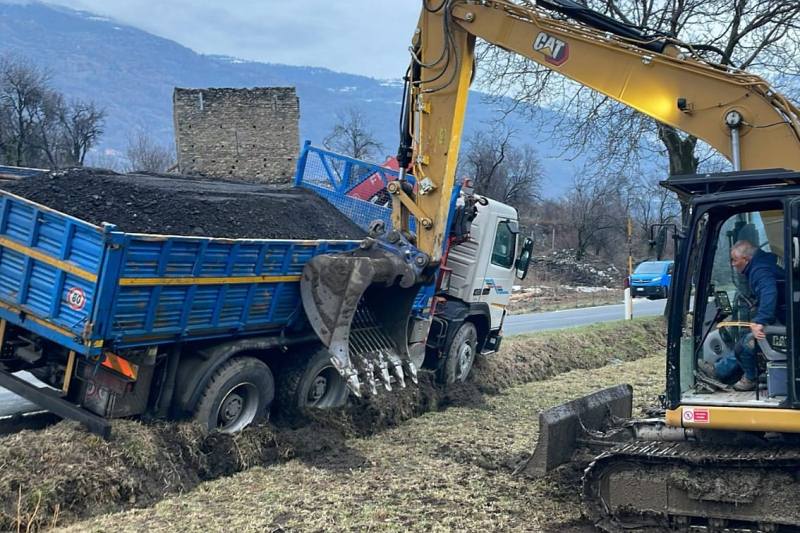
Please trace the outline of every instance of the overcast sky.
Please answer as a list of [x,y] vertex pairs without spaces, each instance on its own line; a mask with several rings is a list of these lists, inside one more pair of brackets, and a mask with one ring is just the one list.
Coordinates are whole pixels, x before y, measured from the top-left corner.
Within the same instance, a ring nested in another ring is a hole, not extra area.
[[45,2],[96,13],[175,41],[200,53],[228,55],[246,59],[283,64],[324,67],[337,71],[364,75],[379,78],[398,78],[403,75],[409,60],[407,50],[418,17],[421,0],[45,0]]

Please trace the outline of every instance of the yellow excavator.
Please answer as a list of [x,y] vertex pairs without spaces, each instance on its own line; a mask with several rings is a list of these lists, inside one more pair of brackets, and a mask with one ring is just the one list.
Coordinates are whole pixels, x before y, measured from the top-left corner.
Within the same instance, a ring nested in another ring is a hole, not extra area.
[[[318,257],[306,265],[301,286],[306,313],[353,391],[358,389],[366,358],[351,358],[361,343],[352,341],[353,325],[368,322],[372,342],[413,375],[428,325],[423,317],[407,318],[417,288],[435,275],[444,248],[448,204],[453,188],[469,87],[473,77],[475,38],[521,55],[673,127],[700,138],[732,162],[734,173],[671,177],[662,184],[679,194],[687,209],[683,228],[676,229],[677,255],[669,315],[665,395],[657,417],[631,420],[632,389],[621,384],[541,413],[539,441],[533,455],[520,471],[540,475],[571,459],[579,445],[599,452],[585,472],[583,490],[586,515],[605,531],[666,528],[687,531],[796,531],[800,526],[800,438],[800,305],[800,111],[760,77],[704,61],[689,46],[663,34],[650,35],[568,0],[540,0],[523,6],[506,0],[424,0],[413,39],[401,123],[400,167],[414,175],[414,185],[403,175],[389,187],[393,208],[393,230],[376,225],[359,251]],[[728,262],[732,244],[743,239],[772,255],[787,274],[781,289],[786,306],[786,323],[768,326],[756,390],[741,392],[698,371],[701,364],[729,355],[752,311],[752,296]]]

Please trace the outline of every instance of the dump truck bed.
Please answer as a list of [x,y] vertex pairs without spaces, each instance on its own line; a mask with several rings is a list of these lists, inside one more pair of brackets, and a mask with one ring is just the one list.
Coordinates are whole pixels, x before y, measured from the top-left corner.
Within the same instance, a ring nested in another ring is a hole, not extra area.
[[9,323],[19,326],[89,357],[109,349],[245,334],[258,334],[283,329],[300,310],[299,281],[304,263],[317,254],[355,249],[359,241],[333,240],[233,239],[126,233],[109,224],[101,227],[0,190],[0,316]]

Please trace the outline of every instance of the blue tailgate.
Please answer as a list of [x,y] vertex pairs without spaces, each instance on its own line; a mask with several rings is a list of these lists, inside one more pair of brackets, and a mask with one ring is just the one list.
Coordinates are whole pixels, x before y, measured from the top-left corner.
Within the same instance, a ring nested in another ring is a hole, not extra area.
[[81,353],[88,353],[96,343],[91,342],[92,317],[96,307],[98,282],[106,255],[106,234],[103,229],[0,190],[0,192],[0,317],[13,324],[19,325]]

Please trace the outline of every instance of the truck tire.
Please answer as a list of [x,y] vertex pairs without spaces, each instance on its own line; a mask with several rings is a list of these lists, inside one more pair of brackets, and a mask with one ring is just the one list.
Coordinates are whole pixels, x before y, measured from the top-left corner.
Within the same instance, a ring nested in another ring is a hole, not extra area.
[[470,322],[464,322],[456,332],[445,352],[445,361],[440,369],[439,378],[442,383],[449,384],[466,381],[471,370],[475,359],[477,348],[477,331],[475,325]]
[[194,419],[210,432],[217,431],[224,433],[236,433],[252,423],[266,419],[274,396],[274,381],[270,369],[264,362],[252,357],[238,357],[230,360],[223,364],[216,370],[207,383],[204,391],[194,410]]
[[281,415],[292,417],[301,417],[307,409],[329,409],[343,407],[347,402],[349,391],[345,381],[331,362],[329,352],[323,348],[319,348],[307,358],[298,357],[287,365],[278,376],[278,403]]

